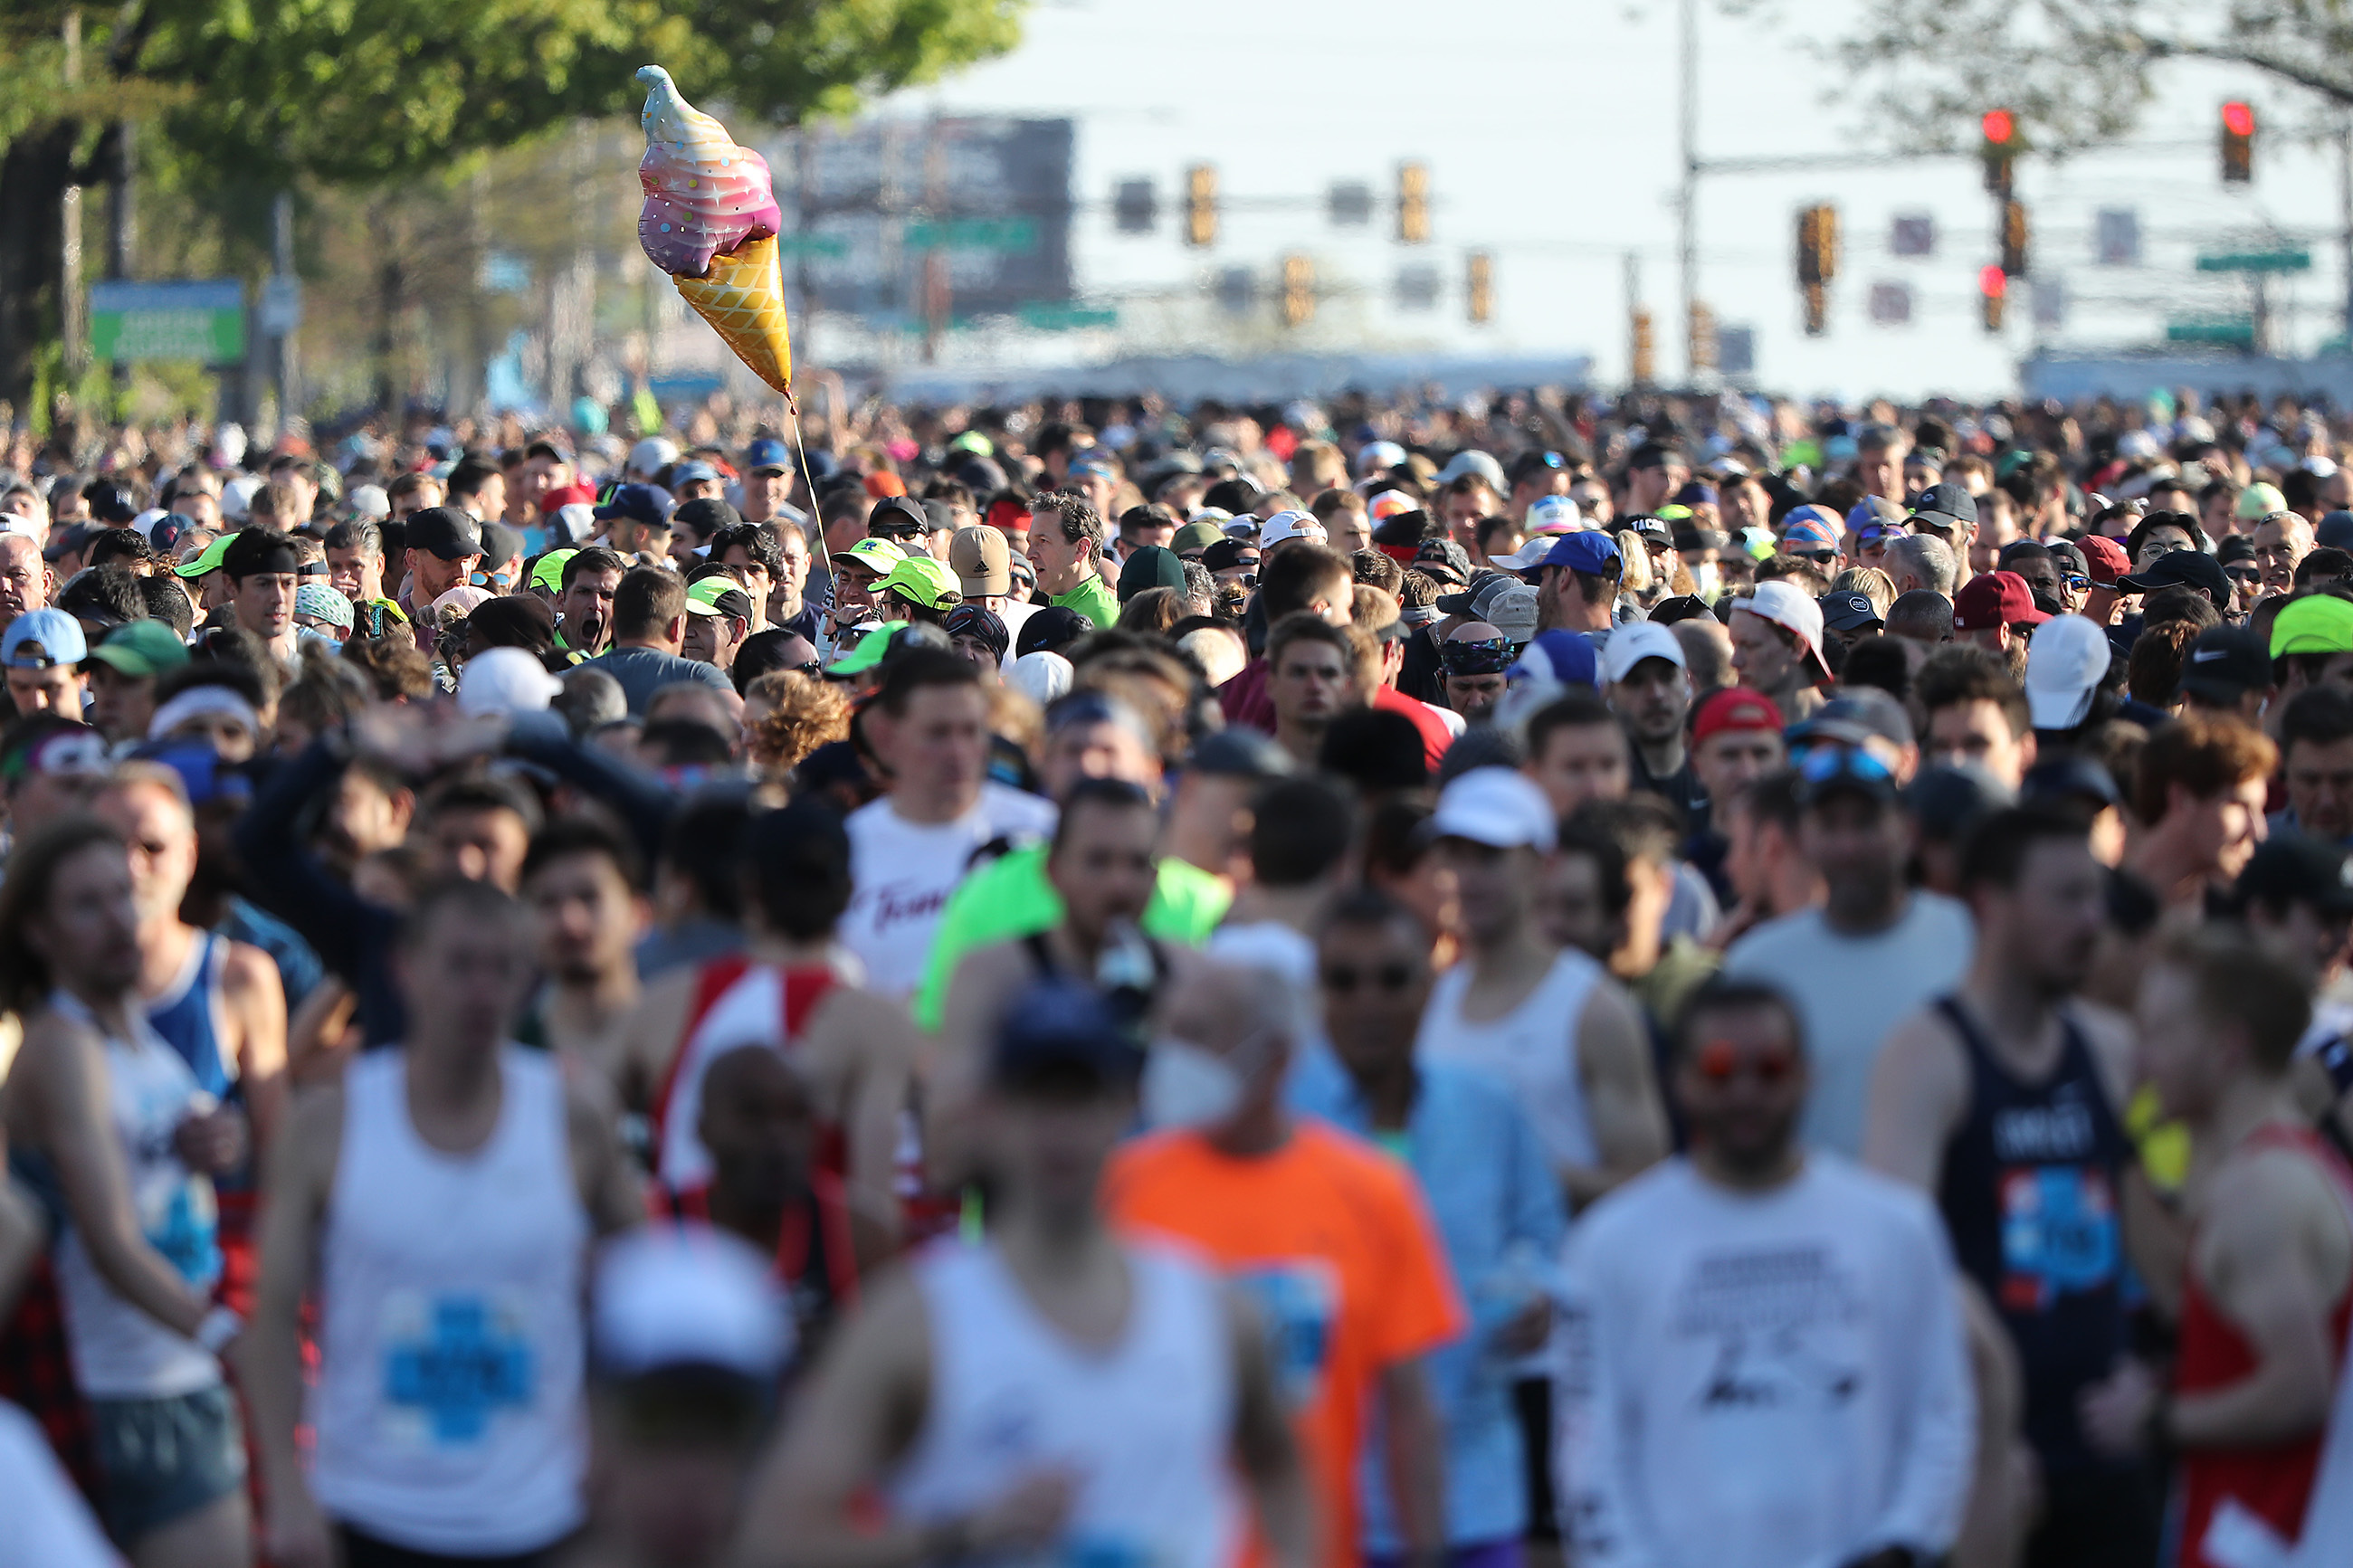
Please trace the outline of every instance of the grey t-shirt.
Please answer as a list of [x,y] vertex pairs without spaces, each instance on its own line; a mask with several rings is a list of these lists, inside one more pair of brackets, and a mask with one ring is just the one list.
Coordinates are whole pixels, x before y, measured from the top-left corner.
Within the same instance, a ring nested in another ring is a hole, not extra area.
[[1832,931],[1820,908],[1802,910],[1762,925],[1736,942],[1725,954],[1723,975],[1775,984],[1791,999],[1804,1028],[1813,1085],[1799,1130],[1808,1145],[1860,1158],[1871,1072],[1882,1045],[1896,1022],[1957,984],[1973,959],[1974,924],[1965,907],[1938,894],[1915,890],[1901,919],[1884,931],[1861,937]]
[[650,647],[616,647],[587,664],[610,675],[621,687],[631,716],[641,716],[654,693],[666,686],[685,681],[703,684],[726,692],[733,689],[727,675],[713,665],[684,658]]

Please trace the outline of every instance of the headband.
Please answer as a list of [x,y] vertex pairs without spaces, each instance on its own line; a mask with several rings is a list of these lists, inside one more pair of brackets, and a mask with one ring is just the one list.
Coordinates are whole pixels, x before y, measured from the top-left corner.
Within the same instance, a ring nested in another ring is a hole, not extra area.
[[241,723],[248,732],[259,738],[263,728],[254,709],[242,696],[228,687],[207,684],[189,688],[157,708],[148,729],[148,740],[161,740],[193,719],[226,716]]

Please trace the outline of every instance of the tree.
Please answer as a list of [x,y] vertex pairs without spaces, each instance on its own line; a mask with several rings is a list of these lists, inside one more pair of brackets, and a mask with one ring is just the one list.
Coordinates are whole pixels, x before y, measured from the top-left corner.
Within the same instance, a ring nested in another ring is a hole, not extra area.
[[853,111],[863,100],[1008,50],[1019,39],[1020,0],[710,0],[681,9],[657,0],[132,0],[82,16],[81,88],[67,90],[63,37],[72,0],[9,0],[0,17],[0,396],[24,407],[41,344],[54,341],[61,287],[58,212],[65,189],[127,176],[116,151],[123,123],[152,119],[174,153],[250,182],[386,185],[445,173],[468,155],[523,142],[578,118],[634,111],[643,95],[631,78],[638,65],[661,62],[702,101],[750,120],[788,123]]
[[1866,0],[1851,34],[1837,49],[1849,69],[1878,83],[1880,107],[1905,141],[1921,147],[1951,148],[1974,132],[1978,115],[1990,107],[2010,107],[2044,150],[2088,144],[2125,133],[2154,93],[2154,72],[2168,60],[2195,59],[2251,67],[2336,103],[2353,105],[2353,10],[2327,0],[2237,0],[2210,7],[2181,6],[2157,0]]

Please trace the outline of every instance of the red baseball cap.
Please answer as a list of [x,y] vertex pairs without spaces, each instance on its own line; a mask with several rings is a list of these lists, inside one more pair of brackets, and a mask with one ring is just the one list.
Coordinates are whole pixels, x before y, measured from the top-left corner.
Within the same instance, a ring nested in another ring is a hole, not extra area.
[[1701,702],[1694,716],[1692,742],[1694,746],[1717,732],[1751,731],[1778,733],[1784,729],[1783,716],[1774,700],[1756,690],[1730,687],[1715,692]]
[[1957,631],[1980,630],[2016,625],[2040,625],[2051,616],[2035,606],[2026,581],[2016,573],[2000,571],[1976,576],[1959,589],[1954,598],[1954,624]]
[[2105,585],[2114,584],[2117,578],[2129,573],[2130,562],[2124,548],[2116,540],[2099,535],[2088,535],[2075,542],[2086,558],[2092,582]]

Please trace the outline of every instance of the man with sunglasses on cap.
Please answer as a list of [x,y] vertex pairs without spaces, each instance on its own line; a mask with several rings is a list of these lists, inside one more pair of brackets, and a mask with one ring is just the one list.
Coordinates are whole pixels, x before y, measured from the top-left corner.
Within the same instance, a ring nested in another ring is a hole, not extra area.
[[[1429,1374],[1444,1431],[1448,1553],[1454,1563],[1491,1562],[1517,1552],[1528,1527],[1527,1449],[1506,1384],[1491,1373],[1497,1359],[1521,1357],[1544,1344],[1553,1316],[1547,1281],[1566,1228],[1562,1197],[1534,1128],[1504,1085],[1482,1073],[1417,1055],[1417,1025],[1433,980],[1431,934],[1410,910],[1369,889],[1345,897],[1322,919],[1314,952],[1326,1047],[1308,1052],[1291,1078],[1291,1105],[1395,1152],[1409,1165],[1428,1202],[1454,1277],[1463,1286],[1472,1319],[1469,1333],[1429,1356]],[[1366,1516],[1363,1544],[1367,1562],[1396,1563],[1403,1550],[1377,1452],[1367,1451],[1357,1468]]]
[[1446,706],[1470,724],[1488,722],[1507,687],[1506,675],[1518,651],[1495,626],[1473,619],[1458,625],[1439,646],[1442,694]]
[[1891,747],[1855,730],[1818,737],[1798,765],[1799,849],[1823,875],[1826,902],[1767,922],[1740,938],[1725,952],[1725,974],[1783,986],[1804,1028],[1812,1063],[1803,1130],[1807,1143],[1852,1158],[1862,1149],[1870,1075],[1883,1042],[1895,1023],[1958,983],[1968,963],[1974,936],[1968,911],[1954,900],[1905,885],[1915,828],[1901,800]]
[[[1955,1543],[1970,1480],[1975,1424],[1951,1255],[1936,1216],[1926,1200],[1883,1177],[1810,1153],[1798,1131],[1811,1078],[1806,1032],[1790,1003],[1767,983],[1716,981],[1688,1005],[1672,1051],[1675,1100],[1693,1133],[1691,1154],[1664,1163],[1602,1200],[1575,1230],[1564,1266],[1570,1295],[1561,1398],[1563,1513],[1579,1568],[1757,1568],[1800,1563],[1848,1568],[1927,1568]],[[1693,1468],[1696,1455],[1718,1457],[1708,1475],[1720,1482],[1736,1458],[1738,1485],[1703,1483]]]
[[[2022,1373],[2024,1435],[2041,1464],[2042,1507],[2025,1548],[2029,1565],[2143,1568],[2156,1558],[2160,1487],[2148,1466],[2097,1453],[2079,1422],[2079,1402],[2105,1384],[2147,1376],[2131,1353],[2126,1245],[2152,1213],[2147,1191],[2127,1201],[2139,1157],[2120,1116],[2130,1092],[2133,1038],[2116,1019],[2071,1005],[2088,977],[2106,920],[2106,882],[2082,812],[2048,805],[2000,810],[1979,820],[1960,849],[1960,888],[1977,923],[1976,956],[1960,984],[1896,1026],[1873,1072],[1864,1153],[1868,1164],[1935,1197],[1970,1287],[1972,1321],[2004,1336],[1992,1353]],[[2018,1412],[2009,1409],[1993,1426],[2000,1442],[1979,1457],[1979,1495],[1996,1513],[2010,1467]],[[2009,1402],[1991,1384],[1980,1396]]]
[[[1098,994],[1082,986],[1047,983],[1021,994],[987,1042],[976,1123],[993,1180],[987,1239],[934,1247],[876,1286],[827,1348],[757,1488],[744,1539],[763,1542],[781,1568],[903,1568],[965,1561],[1076,1559],[1214,1568],[1234,1562],[1251,1537],[1274,1568],[1309,1568],[1314,1521],[1306,1474],[1283,1410],[1285,1394],[1258,1317],[1195,1256],[1113,1227],[1101,1188],[1113,1152],[1134,1127],[1146,1057]],[[878,1528],[870,1516],[877,1489],[889,1499],[888,1521]]]

